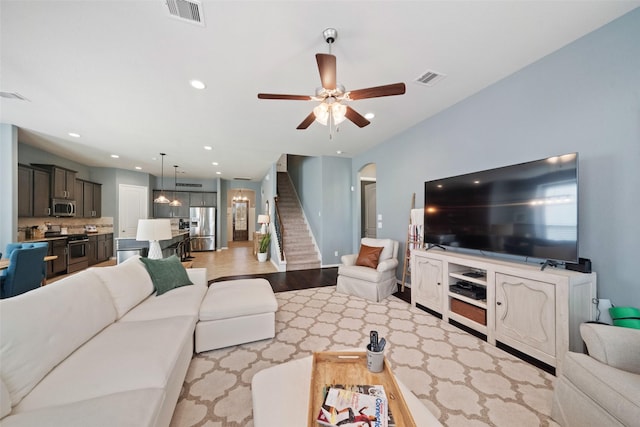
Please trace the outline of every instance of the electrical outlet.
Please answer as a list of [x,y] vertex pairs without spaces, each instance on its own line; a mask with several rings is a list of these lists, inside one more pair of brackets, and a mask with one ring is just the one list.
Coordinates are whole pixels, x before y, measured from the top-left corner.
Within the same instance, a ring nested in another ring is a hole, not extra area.
[[334,253],[334,257],[335,255],[337,258],[338,254],[338,251],[335,251]]

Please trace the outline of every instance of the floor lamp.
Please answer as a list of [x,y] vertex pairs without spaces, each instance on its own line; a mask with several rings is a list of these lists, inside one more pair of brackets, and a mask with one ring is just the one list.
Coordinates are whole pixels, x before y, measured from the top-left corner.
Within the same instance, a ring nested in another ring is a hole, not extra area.
[[136,240],[141,241],[149,240],[149,248],[148,259],[162,259],[163,257],[161,248],[159,242],[161,240],[167,240],[172,238],[170,219],[139,219],[136,237]]

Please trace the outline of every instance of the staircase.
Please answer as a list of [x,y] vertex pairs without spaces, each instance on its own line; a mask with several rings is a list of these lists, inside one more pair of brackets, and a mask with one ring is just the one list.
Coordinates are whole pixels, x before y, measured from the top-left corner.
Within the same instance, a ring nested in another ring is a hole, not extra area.
[[286,258],[286,270],[290,271],[321,268],[320,257],[313,242],[309,228],[304,218],[303,212],[298,198],[289,176],[287,172],[278,172],[277,182],[278,202],[278,208],[284,230],[283,236],[283,245]]

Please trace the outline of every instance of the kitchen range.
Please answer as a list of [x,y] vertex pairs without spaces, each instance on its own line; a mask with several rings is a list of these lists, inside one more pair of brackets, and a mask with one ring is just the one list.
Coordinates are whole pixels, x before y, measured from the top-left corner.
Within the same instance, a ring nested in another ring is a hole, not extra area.
[[88,249],[89,239],[87,234],[68,234],[62,233],[62,228],[58,225],[50,225],[49,230],[45,232],[45,237],[66,237],[66,241],[67,245],[66,250],[66,272],[70,273],[82,270],[89,267]]

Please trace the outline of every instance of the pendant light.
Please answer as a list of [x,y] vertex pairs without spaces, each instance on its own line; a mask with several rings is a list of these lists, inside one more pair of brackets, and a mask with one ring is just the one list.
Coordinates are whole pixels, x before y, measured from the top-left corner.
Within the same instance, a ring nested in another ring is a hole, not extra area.
[[164,157],[167,153],[160,153],[162,162],[161,177],[161,192],[159,196],[155,199],[154,198],[154,203],[163,204],[165,204],[170,203],[169,198],[168,200],[164,194],[164,177],[163,172],[164,166],[163,168]]
[[176,198],[177,180],[177,171],[178,165],[174,165],[174,190],[173,199],[170,203],[170,206],[174,207],[178,207],[182,206],[182,205],[181,201]]

